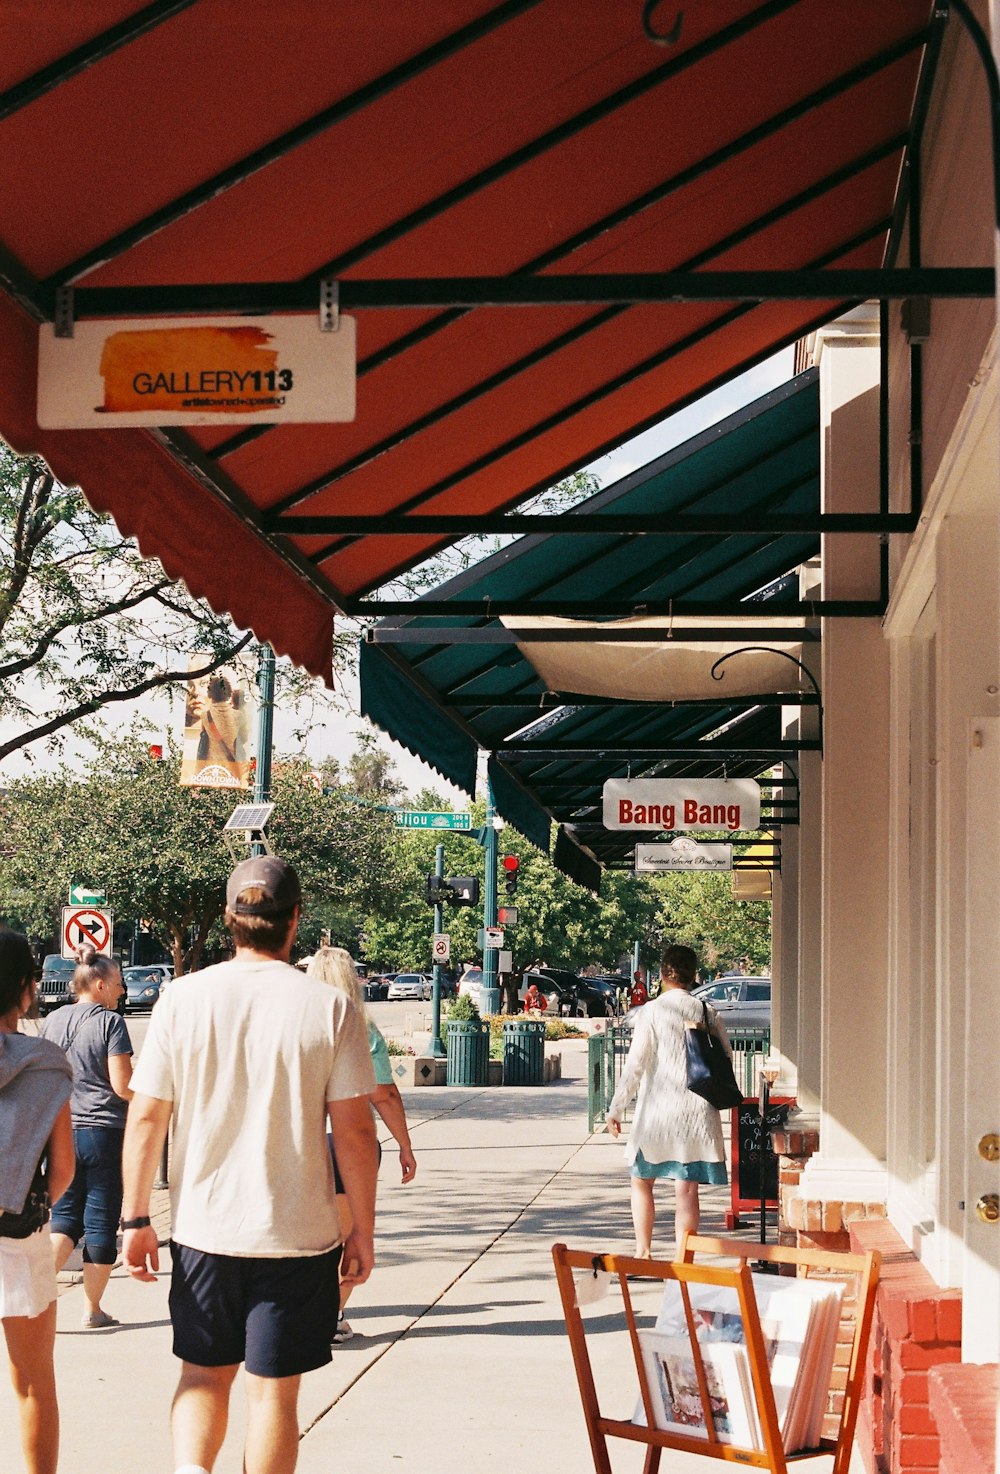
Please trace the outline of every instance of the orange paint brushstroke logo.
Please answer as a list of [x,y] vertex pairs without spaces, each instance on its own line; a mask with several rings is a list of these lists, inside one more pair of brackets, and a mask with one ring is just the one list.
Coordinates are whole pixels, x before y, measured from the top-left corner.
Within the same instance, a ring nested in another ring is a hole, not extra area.
[[293,370],[278,367],[278,351],[268,347],[273,337],[260,327],[249,325],[210,326],[125,330],[109,335],[103,347],[99,369],[104,382],[104,401],[97,412],[112,413],[186,410],[196,413],[269,412],[284,405],[293,385]]

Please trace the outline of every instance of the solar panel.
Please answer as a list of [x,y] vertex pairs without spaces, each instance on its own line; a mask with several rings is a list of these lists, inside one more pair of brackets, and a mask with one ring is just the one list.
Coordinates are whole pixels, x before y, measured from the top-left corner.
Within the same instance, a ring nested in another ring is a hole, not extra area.
[[273,803],[238,805],[224,826],[224,831],[235,831],[264,830],[275,808]]

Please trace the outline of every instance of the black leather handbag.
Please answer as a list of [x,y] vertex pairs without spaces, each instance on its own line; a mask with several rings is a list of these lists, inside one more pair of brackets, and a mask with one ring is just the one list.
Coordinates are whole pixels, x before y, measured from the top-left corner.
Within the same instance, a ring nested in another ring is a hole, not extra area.
[[736,1080],[731,1061],[720,1040],[711,1030],[706,1004],[702,1002],[703,1024],[686,1029],[687,1087],[719,1110],[740,1105],[744,1095]]

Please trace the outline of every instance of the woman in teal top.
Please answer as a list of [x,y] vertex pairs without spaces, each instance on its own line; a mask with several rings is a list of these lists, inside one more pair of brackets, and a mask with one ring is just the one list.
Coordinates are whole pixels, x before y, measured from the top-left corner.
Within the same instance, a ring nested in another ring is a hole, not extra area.
[[[386,1041],[377,1027],[368,1017],[354,961],[345,949],[323,946],[308,963],[307,974],[345,992],[366,1019],[369,1044],[377,1089],[368,1099],[399,1146],[399,1158],[404,1186],[412,1181],[416,1170],[402,1098],[393,1078]],[[334,1337],[334,1344],[344,1341],[354,1334],[344,1315],[344,1306],[351,1291],[348,1287],[341,1289],[340,1313]],[[335,1150],[331,1141],[342,1230],[347,1231],[344,1219],[348,1212],[346,1200],[337,1171]]]

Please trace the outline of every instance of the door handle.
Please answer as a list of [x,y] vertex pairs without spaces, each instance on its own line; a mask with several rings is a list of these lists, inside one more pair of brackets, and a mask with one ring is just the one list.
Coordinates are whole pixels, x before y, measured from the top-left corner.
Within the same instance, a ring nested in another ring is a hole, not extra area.
[[992,1192],[981,1196],[975,1204],[975,1212],[982,1223],[996,1223],[1000,1218],[1000,1195]]

